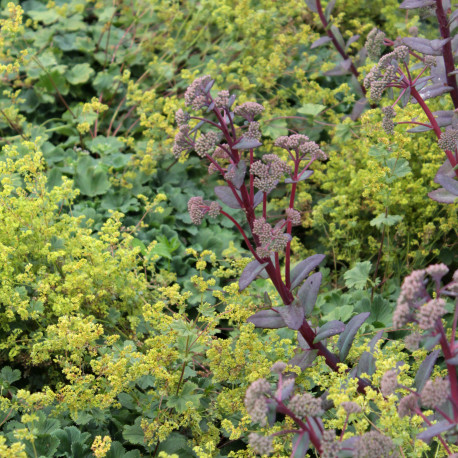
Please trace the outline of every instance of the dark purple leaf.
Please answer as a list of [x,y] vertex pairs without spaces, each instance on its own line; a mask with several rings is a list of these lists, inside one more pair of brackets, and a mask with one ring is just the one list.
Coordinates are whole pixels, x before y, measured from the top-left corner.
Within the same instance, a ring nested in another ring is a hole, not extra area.
[[304,283],[298,291],[297,300],[303,309],[306,316],[312,312],[317,299],[317,297],[321,283],[322,278],[322,274],[318,272],[311,275]]
[[421,392],[423,388],[430,376],[434,367],[437,358],[439,354],[440,350],[436,350],[426,356],[426,357],[420,366],[415,377],[414,384],[417,390],[417,392]]
[[237,165],[232,164],[228,167],[228,171],[235,169],[235,173],[234,177],[230,180],[238,190],[244,183],[244,181],[247,167],[245,161],[241,160]]
[[212,102],[207,108],[206,113],[207,111],[207,113],[212,111],[213,110],[215,106],[215,102]]
[[293,303],[293,304],[278,308],[274,308],[274,310],[277,310],[280,314],[282,316],[283,320],[290,329],[294,330],[298,330],[301,326],[303,322],[305,314],[304,312],[304,308],[300,306]]
[[275,401],[271,400],[272,401],[268,403],[268,408],[267,417],[269,426],[272,427],[274,426],[276,419],[276,410],[277,404]]
[[328,4],[325,9],[325,17],[328,22],[329,20],[336,3],[336,0],[330,0]]
[[452,166],[450,162],[447,158],[443,164],[442,164],[438,170],[436,175],[445,175],[450,177],[454,177],[455,175],[455,173]]
[[[438,48],[438,44],[436,41],[434,44],[435,49],[434,50],[432,42],[437,40],[428,40],[424,38],[416,37],[406,37],[402,39],[404,44],[413,50],[419,52],[423,54],[440,56],[442,48]],[[442,44],[444,44],[448,41],[446,40],[438,40],[441,41],[446,41]]]
[[420,125],[413,128],[407,130],[407,132],[412,133],[419,133],[428,131],[432,129],[431,127],[423,126]]
[[230,108],[236,99],[236,95],[234,94],[233,94],[229,97],[228,102],[228,107]]
[[236,144],[232,146],[233,149],[240,150],[254,149],[262,145],[263,144],[256,139],[242,136],[242,137]]
[[439,189],[429,192],[428,195],[432,200],[442,203],[451,204],[453,204],[457,198],[458,197],[454,195],[449,192],[443,188],[439,188]]
[[236,209],[240,209],[241,207],[238,201],[229,187],[225,186],[217,186],[213,189],[216,195],[223,203],[231,208]]
[[364,111],[368,105],[366,97],[362,97],[354,104],[350,117],[353,121],[356,121]]
[[305,0],[305,1],[307,5],[310,9],[311,10],[316,13],[318,12],[316,2],[316,0]]
[[296,384],[292,383],[287,383],[286,386],[282,382],[281,391],[279,386],[276,392],[276,398],[281,400],[282,401],[289,399],[289,398],[294,390]]
[[289,184],[292,183],[297,183],[303,181],[304,181],[308,178],[314,173],[313,170],[306,170],[299,178],[298,180],[294,180],[291,178],[289,178],[285,179],[285,183]]
[[[441,83],[430,85],[422,89],[419,93],[423,100],[427,100],[436,97],[453,90],[453,88],[449,86],[447,86]],[[413,99],[413,103],[417,103],[415,99]]]
[[330,28],[330,30],[339,44],[343,48],[345,47],[345,43],[340,31],[335,25],[331,25]]
[[215,82],[216,81],[212,79],[212,80],[209,81],[204,89],[204,92],[208,94],[213,86]]
[[446,364],[457,366],[458,364],[458,355],[456,356],[455,356],[451,358],[446,360]]
[[254,196],[254,202],[253,207],[256,208],[261,202],[262,204],[263,198],[263,193],[262,191],[258,191]]
[[409,102],[411,97],[411,88],[409,87],[407,87],[404,92],[400,100],[400,106],[403,108],[405,108]]
[[273,310],[269,309],[270,310],[263,310],[259,311],[253,315],[248,318],[247,321],[254,324],[257,328],[272,329],[276,329],[286,327],[286,325],[283,319],[279,313]]
[[297,336],[299,346],[304,350],[310,350],[311,348],[308,344],[307,342],[302,335],[303,334],[298,333]]
[[443,186],[443,188],[449,192],[456,197],[458,197],[458,181],[449,176],[440,174],[436,174],[434,181],[439,184]]
[[450,27],[450,24],[456,20],[457,18],[458,20],[458,10],[456,10],[450,15],[448,24]]
[[260,264],[257,260],[253,260],[247,265],[243,271],[239,280],[239,290],[241,291],[247,287],[260,273],[265,267],[269,263]]
[[288,361],[288,365],[293,366],[298,366],[303,372],[307,368],[311,366],[316,358],[318,350],[306,350],[306,351],[296,354],[292,359]]
[[297,264],[291,271],[291,290],[297,287],[309,274],[313,270],[324,260],[325,256],[320,254],[316,254],[311,256]]
[[312,49],[319,47],[331,41],[331,38],[327,36],[324,36],[312,43],[311,48]]
[[329,76],[338,76],[345,75],[349,73],[349,71],[343,67],[342,62],[332,69],[328,71],[324,72],[324,75]]
[[454,425],[445,420],[443,420],[429,427],[424,431],[418,434],[416,438],[428,443],[436,436],[452,428]]
[[337,343],[337,346],[339,350],[339,355],[340,361],[344,361],[347,356],[357,332],[370,315],[370,312],[366,312],[357,315],[352,318],[346,326],[344,332],[340,336]]
[[429,351],[431,350],[439,343],[440,339],[441,336],[439,334],[435,336],[429,336],[423,341],[422,348],[423,348]]
[[326,323],[319,328],[313,343],[317,343],[326,338],[330,337],[334,335],[339,334],[345,330],[345,324],[338,320],[333,320]]
[[440,110],[442,111],[437,111],[433,112],[433,116],[434,115],[437,122],[440,127],[445,127],[449,125],[451,125],[454,114],[455,113],[451,110]]
[[429,6],[435,4],[435,0],[404,0],[400,6],[399,7],[399,8],[404,9],[408,9],[421,8]]
[[306,431],[302,431],[294,435],[292,441],[292,449],[291,458],[304,458],[308,450],[309,446],[309,433]]
[[423,77],[419,78],[415,84],[415,88],[419,91],[423,89],[428,82],[432,80],[432,76],[425,76],[427,77]]
[[199,121],[196,125],[190,132],[190,134],[191,134],[197,131],[201,126],[205,124],[205,121]]
[[384,331],[380,331],[370,340],[369,345],[370,351],[365,351],[361,356],[358,363],[356,373],[355,375],[359,377],[364,373],[370,375],[374,373],[376,369],[376,362],[375,358],[372,353],[374,349],[376,344],[382,336]]
[[345,48],[347,50],[351,44],[357,41],[360,37],[360,36],[358,33],[357,35],[353,35],[347,42]]

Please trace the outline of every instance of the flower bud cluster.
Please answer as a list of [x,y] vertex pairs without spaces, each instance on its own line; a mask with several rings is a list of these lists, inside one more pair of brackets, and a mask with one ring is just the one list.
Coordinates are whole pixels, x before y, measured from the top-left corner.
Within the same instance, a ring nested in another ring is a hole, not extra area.
[[379,59],[382,53],[382,49],[384,44],[385,33],[381,31],[374,27],[371,32],[368,34],[365,46],[367,50],[368,55],[371,60],[375,61]]
[[301,419],[307,416],[318,416],[323,414],[322,404],[320,398],[316,398],[312,395],[308,393],[301,394],[297,394],[289,401],[288,406],[293,413],[299,418]]
[[378,457],[385,457],[396,456],[395,445],[391,439],[377,431],[373,430],[363,435],[357,440],[354,451],[353,457],[357,458]]
[[251,417],[253,422],[257,422],[262,426],[267,426],[267,416],[268,408],[266,395],[271,395],[271,388],[266,379],[258,379],[250,385],[246,392],[244,401],[247,412]]
[[285,149],[289,151],[295,151],[301,158],[301,160],[307,156],[311,159],[322,160],[326,160],[327,156],[319,147],[315,142],[311,141],[307,136],[299,134],[295,134],[290,136],[282,136],[277,139],[274,144],[278,147]]
[[384,117],[382,121],[382,126],[386,133],[391,135],[395,132],[394,131],[395,124],[393,120],[397,114],[392,106],[382,107],[382,111],[384,115]]
[[220,137],[219,133],[214,131],[209,132],[201,135],[196,141],[194,148],[197,154],[202,158],[206,156],[209,152],[213,152],[219,141]]
[[437,65],[437,60],[435,56],[430,55],[426,55],[424,58],[424,62],[425,66],[429,68],[436,67]]
[[361,411],[361,407],[357,404],[356,403],[351,401],[346,401],[348,402],[343,402],[339,405],[345,410],[347,414],[360,413]]
[[397,371],[393,369],[386,371],[381,380],[380,387],[381,393],[386,397],[394,393],[397,387],[398,387],[397,376]]
[[254,181],[254,185],[263,192],[268,193],[275,188],[280,178],[286,173],[290,173],[290,168],[287,163],[274,154],[268,154],[263,156],[262,161],[257,161],[252,164],[250,169],[251,173],[255,176]]
[[218,93],[216,98],[214,99],[215,105],[216,107],[221,108],[227,107],[229,102],[230,95],[229,91],[225,90],[223,90]]
[[257,253],[260,258],[267,258],[274,252],[280,252],[284,250],[287,244],[291,239],[291,235],[283,233],[283,229],[277,229],[272,227],[263,217],[259,219],[255,219],[253,225],[253,234],[258,236],[261,246],[256,249]]
[[336,435],[334,430],[325,430],[322,435],[321,446],[322,451],[320,457],[323,458],[338,458],[339,453],[342,447],[340,442],[336,440]]
[[253,121],[248,124],[248,128],[246,132],[244,133],[244,137],[260,140],[260,139],[262,135],[260,130],[260,126],[259,122]]
[[186,106],[192,106],[193,110],[198,110],[208,104],[208,87],[211,83],[212,79],[210,75],[206,75],[195,79],[187,89],[184,96]]
[[235,115],[240,116],[244,118],[249,122],[253,121],[255,117],[261,114],[264,110],[263,106],[255,102],[246,102],[241,105],[235,107],[234,110]]
[[400,400],[398,407],[398,413],[401,418],[405,416],[413,416],[418,408],[418,403],[417,396],[415,393],[411,393]]
[[420,307],[417,313],[418,324],[421,329],[426,330],[434,327],[436,322],[440,318],[446,313],[445,306],[445,300],[441,298],[437,298],[429,301],[425,304]]
[[415,270],[410,275],[405,278],[401,288],[401,292],[397,301],[397,305],[393,317],[393,325],[396,330],[406,325],[412,319],[412,314],[410,311],[410,307],[416,308],[419,306],[418,301],[424,296],[426,292],[424,284],[425,278],[425,270]]
[[408,48],[405,46],[398,46],[394,51],[382,57],[377,65],[374,66],[367,75],[364,81],[364,85],[366,89],[370,90],[370,96],[372,100],[376,102],[380,100],[386,87],[391,83],[396,80],[397,62],[399,60],[404,61],[409,54]]
[[249,433],[249,444],[257,454],[262,455],[268,455],[273,452],[272,439],[270,436],[263,436],[259,434],[255,433]]
[[421,401],[424,407],[435,408],[441,406],[447,399],[450,393],[450,384],[448,380],[440,378],[436,378],[435,380],[428,380],[425,385],[421,393]]
[[285,212],[286,212],[286,216],[288,221],[294,226],[300,225],[301,223],[301,214],[300,212],[296,210],[291,208],[287,208]]
[[446,150],[454,151],[457,147],[458,137],[458,129],[454,129],[453,128],[445,130],[442,134],[438,142],[439,147],[445,151]]
[[200,225],[204,217],[207,213],[211,218],[215,218],[220,214],[221,208],[219,204],[215,201],[210,202],[208,201],[204,201],[202,197],[198,196],[199,197],[192,197],[188,202],[188,211],[192,222],[196,225]]
[[185,124],[180,126],[179,132],[175,136],[174,143],[172,151],[175,157],[178,159],[182,153],[192,148],[193,144],[189,136],[189,132],[190,130],[188,125]]
[[175,120],[178,126],[180,127],[185,125],[189,122],[190,118],[190,115],[186,112],[185,112],[181,109],[179,109],[175,114]]

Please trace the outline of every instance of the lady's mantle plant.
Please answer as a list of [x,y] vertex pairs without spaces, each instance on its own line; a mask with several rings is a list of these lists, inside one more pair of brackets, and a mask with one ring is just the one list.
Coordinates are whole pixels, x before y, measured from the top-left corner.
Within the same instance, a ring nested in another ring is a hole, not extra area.
[[[225,206],[243,211],[246,222],[238,221],[215,201],[206,201],[201,197],[192,197],[187,205],[193,222],[199,224],[205,216],[214,217],[220,214],[231,220],[241,234],[254,259],[244,270],[239,281],[239,286],[242,291],[258,276],[270,277],[284,304],[280,307],[272,307],[269,297],[265,293],[266,309],[259,311],[248,319],[257,327],[273,329],[285,327],[298,331],[303,338],[305,350],[295,358],[295,363],[303,368],[310,366],[317,355],[321,355],[332,370],[338,370],[338,364],[345,360],[357,331],[370,314],[364,313],[353,317],[347,325],[337,320],[327,323],[319,329],[314,329],[306,319],[313,309],[323,276],[318,272],[308,276],[324,259],[324,255],[316,254],[302,261],[291,270],[291,227],[300,223],[301,213],[294,208],[297,184],[310,177],[313,172],[310,167],[316,160],[326,160],[326,155],[317,144],[304,135],[297,134],[276,138],[275,146],[286,151],[286,161],[276,154],[265,154],[259,158],[255,157],[255,150],[262,145],[260,141],[261,135],[259,123],[255,120],[263,111],[263,106],[254,102],[249,102],[233,107],[236,97],[224,89],[212,97],[211,90],[214,82],[210,76],[198,77],[185,92],[185,103],[199,114],[192,116],[180,109],[175,115],[179,130],[176,136],[173,151],[177,158],[193,150],[203,159],[207,161],[210,174],[217,173],[226,182],[226,186],[217,186],[214,193]],[[282,219],[272,221],[267,211],[267,198],[284,177],[284,183],[291,186],[289,205],[284,210]],[[326,338],[341,333],[338,343],[339,354],[335,354],[328,349],[323,342]],[[359,380],[359,389],[363,390],[366,382]],[[280,262],[280,256],[284,256],[284,270]]]

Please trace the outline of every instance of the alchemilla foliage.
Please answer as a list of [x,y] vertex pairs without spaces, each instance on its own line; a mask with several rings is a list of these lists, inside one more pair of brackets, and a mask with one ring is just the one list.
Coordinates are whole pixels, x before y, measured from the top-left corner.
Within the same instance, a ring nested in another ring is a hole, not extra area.
[[264,0],[114,0],[0,0],[0,457],[216,458],[275,457],[427,457],[458,456],[457,237],[458,155],[458,8],[448,0],[371,0],[308,0],[304,2]]

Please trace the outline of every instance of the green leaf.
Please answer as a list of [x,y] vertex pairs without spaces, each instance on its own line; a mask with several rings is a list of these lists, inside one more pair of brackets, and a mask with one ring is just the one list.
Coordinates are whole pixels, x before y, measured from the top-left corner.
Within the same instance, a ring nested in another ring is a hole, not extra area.
[[356,263],[356,266],[344,273],[345,284],[347,288],[364,289],[366,285],[369,280],[369,275],[372,265],[370,261],[365,261]]
[[13,370],[10,366],[4,366],[0,372],[0,383],[1,383],[3,387],[5,382],[8,385],[10,385],[17,381],[21,378],[21,374],[20,370],[16,369]]
[[411,173],[411,169],[407,160],[403,158],[389,158],[386,162],[387,166],[391,169],[391,177],[386,177],[385,180],[388,183],[390,183],[396,179],[403,177]]
[[125,425],[123,429],[123,438],[127,441],[132,444],[143,445],[145,444],[144,437],[144,432],[140,425],[142,417],[138,417],[135,421],[134,425]]
[[402,221],[403,217],[404,216],[398,215],[386,215],[383,213],[370,221],[370,226],[375,226],[380,229],[383,225],[388,226],[393,226]]
[[375,157],[381,159],[386,158],[390,156],[391,152],[386,149],[385,146],[381,145],[375,145],[370,148],[368,154],[373,157]]
[[67,71],[65,75],[69,83],[73,85],[77,85],[85,83],[90,79],[95,72],[88,63],[81,63],[83,64],[78,64],[73,67],[68,71]]
[[326,107],[326,106],[319,104],[304,104],[298,109],[298,113],[314,117],[321,113]]
[[285,119],[275,119],[267,124],[265,128],[263,130],[264,135],[265,135],[273,139],[275,139],[280,136],[283,136],[288,135],[287,123]]
[[352,135],[351,126],[347,124],[339,124],[336,128],[336,136],[345,142],[346,141],[350,140]]
[[167,401],[167,406],[171,408],[175,408],[178,413],[182,413],[187,409],[186,405],[189,401],[191,403],[196,407],[198,407],[200,403],[200,399],[204,394],[195,394],[196,389],[197,391],[198,386],[194,383],[187,381],[183,386],[178,395],[171,395]]
[[76,168],[76,173],[74,178],[75,186],[80,190],[82,194],[91,197],[104,194],[107,192],[111,185],[108,179],[107,173],[94,161],[88,156],[83,156],[78,160]]

